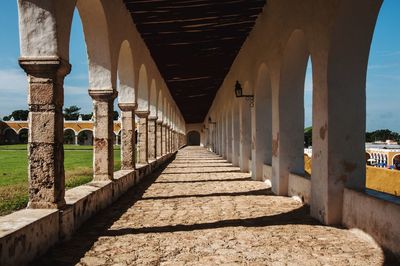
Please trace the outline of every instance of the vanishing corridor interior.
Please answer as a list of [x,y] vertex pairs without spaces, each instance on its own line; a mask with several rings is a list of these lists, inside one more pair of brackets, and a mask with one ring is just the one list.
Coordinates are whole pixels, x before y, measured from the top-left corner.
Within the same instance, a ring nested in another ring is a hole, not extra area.
[[[378,263],[380,248],[352,238],[347,231],[338,229],[336,241],[334,226],[361,230],[370,235],[383,249],[399,255],[400,222],[400,204],[382,198],[366,189],[365,147],[366,109],[366,76],[370,47],[382,0],[238,0],[232,1],[182,0],[177,1],[95,0],[62,1],[40,0],[19,0],[20,64],[28,76],[29,134],[28,140],[29,172],[29,208],[10,215],[33,216],[38,218],[20,228],[47,226],[53,229],[43,234],[43,239],[30,240],[34,235],[26,232],[25,238],[36,248],[28,250],[17,244],[18,234],[12,234],[13,240],[3,244],[22,256],[18,258],[1,249],[1,263],[26,262],[44,254],[54,243],[70,239],[82,224],[99,211],[109,206],[132,187],[148,185],[151,201],[159,196],[180,198],[175,192],[193,191],[186,183],[213,182],[214,197],[232,196],[232,205],[222,200],[233,214],[229,216],[211,200],[211,209],[203,209],[198,221],[191,215],[189,205],[201,206],[201,202],[182,203],[191,224],[176,228],[183,220],[178,216],[180,206],[155,202],[153,207],[160,212],[158,217],[141,205],[141,200],[126,209],[112,229],[115,237],[122,237],[124,223],[132,216],[131,226],[141,226],[133,212],[138,211],[148,218],[145,229],[126,229],[127,234],[164,232],[171,227],[156,224],[156,220],[172,222],[172,232],[208,230],[216,217],[229,219],[215,228],[238,227],[247,224],[261,226],[302,224],[306,227],[293,230],[310,230],[319,235],[329,234],[335,247],[354,241],[354,251],[375,255],[355,263]],[[64,80],[71,70],[69,59],[71,22],[76,9],[81,17],[88,58],[89,94],[93,102],[93,182],[66,192],[63,161],[64,123],[62,110],[64,103]],[[304,87],[308,63],[312,70],[312,168],[312,176],[306,176],[304,169]],[[115,139],[113,113],[116,100],[120,115],[121,171],[114,172],[113,152]],[[212,167],[223,167],[226,175],[214,179]],[[255,237],[273,232],[249,229]],[[165,212],[158,204],[166,204],[177,212]],[[330,263],[345,263],[330,253]],[[173,185],[167,185],[168,173],[183,180],[169,180]],[[97,256],[95,248],[103,243],[99,241],[90,252]],[[186,179],[178,174],[181,170],[188,175]],[[252,256],[248,254],[240,259],[245,261]],[[163,173],[159,171],[172,161]],[[209,189],[206,183],[199,190]],[[156,173],[160,174],[159,180],[152,176]],[[234,184],[243,190],[236,192]],[[291,250],[300,256],[302,252]],[[264,255],[255,261],[261,262]]]

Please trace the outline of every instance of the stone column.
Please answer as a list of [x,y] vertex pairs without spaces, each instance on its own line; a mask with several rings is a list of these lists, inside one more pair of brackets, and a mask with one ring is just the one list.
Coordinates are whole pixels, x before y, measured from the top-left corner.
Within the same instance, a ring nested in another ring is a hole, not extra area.
[[156,156],[157,150],[156,148],[157,142],[156,132],[157,128],[157,119],[159,119],[155,116],[149,116],[148,119],[148,128],[149,152],[149,158],[150,160],[154,160],[158,157]]
[[121,170],[131,170],[135,169],[136,154],[135,133],[135,111],[138,106],[134,103],[121,103],[118,105],[121,111]]
[[78,135],[75,135],[74,138],[74,144],[77,145],[78,145]]
[[137,111],[136,114],[139,118],[139,128],[138,132],[139,138],[138,136],[139,154],[139,158],[138,163],[143,164],[148,164],[148,160],[149,156],[148,157],[149,152],[148,145],[149,147],[148,136],[148,118],[149,112],[147,111]]
[[163,129],[162,125],[162,121],[157,120],[156,133],[156,157],[158,158],[162,156],[163,155],[162,146],[163,138],[162,133]]
[[29,165],[28,169],[29,185],[29,199],[28,208],[62,208],[65,204],[65,198],[64,154],[63,145],[64,138],[63,129],[63,115],[62,111],[63,103],[63,86],[64,78],[70,71],[70,64],[62,59],[55,57],[40,57],[36,58],[20,58],[19,63],[28,75],[29,79],[28,95],[29,115],[29,122],[28,155]]
[[105,90],[89,89],[89,95],[93,98],[94,114],[93,143],[93,164],[94,180],[99,181],[113,180],[114,165],[113,150],[113,103],[118,93],[114,89]]

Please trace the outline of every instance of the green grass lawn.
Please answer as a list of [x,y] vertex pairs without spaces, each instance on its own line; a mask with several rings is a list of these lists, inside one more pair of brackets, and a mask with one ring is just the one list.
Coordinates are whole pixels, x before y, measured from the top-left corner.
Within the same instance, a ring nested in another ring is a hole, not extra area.
[[[27,149],[26,145],[5,145],[0,147],[0,215],[4,215],[25,207],[28,201],[27,153]],[[86,183],[92,180],[92,161],[93,155],[91,146],[86,146],[64,145],[64,162],[66,182],[66,188],[69,189]],[[114,153],[114,170],[120,169],[120,153],[119,146],[115,146]]]

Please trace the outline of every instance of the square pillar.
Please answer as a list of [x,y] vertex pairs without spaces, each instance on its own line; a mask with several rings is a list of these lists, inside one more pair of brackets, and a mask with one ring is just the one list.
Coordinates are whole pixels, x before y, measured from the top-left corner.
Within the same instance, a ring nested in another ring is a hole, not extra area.
[[249,160],[251,155],[251,112],[249,104],[247,101],[242,101],[240,104],[240,146],[239,148],[240,150],[239,165],[242,172],[249,172],[250,168],[249,164]]
[[167,130],[166,125],[164,122],[162,125],[162,155],[166,155],[167,153]]
[[94,114],[94,118],[93,137],[94,141],[93,154],[93,168],[94,176],[93,180],[100,181],[113,180],[114,164],[113,145],[113,103],[118,93],[113,89],[105,90],[89,89],[89,95],[93,98]]
[[121,111],[121,170],[131,170],[135,169],[136,153],[135,134],[135,111],[138,106],[134,103],[121,103],[118,105]]
[[149,112],[143,111],[137,111],[136,114],[139,118],[138,142],[139,148],[139,158],[138,163],[143,164],[148,164],[149,154],[149,139],[148,137],[149,133],[148,124],[148,120]]
[[167,136],[167,140],[166,144],[168,146],[166,146],[167,148],[166,149],[168,154],[171,153],[171,134],[170,127],[168,124],[166,128]]
[[157,120],[156,123],[156,157],[158,158],[162,156],[163,154],[162,149],[163,135],[162,133],[163,129],[162,125],[162,121]]
[[157,120],[158,118],[154,116],[149,116],[148,119],[148,127],[149,151],[149,158],[150,160],[154,160],[158,157],[156,155],[157,151],[156,147],[157,143],[157,138],[156,134],[157,126]]
[[57,57],[39,57],[37,58],[20,58],[19,63],[28,75],[29,79],[28,92],[29,117],[28,156],[29,164],[28,168],[29,186],[29,199],[28,208],[46,209],[53,208],[61,208],[66,204],[64,199],[65,191],[64,158],[63,141],[64,143],[63,126],[63,114],[62,112],[64,92],[63,88],[64,78],[70,71],[70,64]]
[[240,148],[240,127],[239,112],[236,112],[232,117],[232,122],[233,126],[232,129],[233,133],[232,148],[232,162],[233,166],[239,166]]

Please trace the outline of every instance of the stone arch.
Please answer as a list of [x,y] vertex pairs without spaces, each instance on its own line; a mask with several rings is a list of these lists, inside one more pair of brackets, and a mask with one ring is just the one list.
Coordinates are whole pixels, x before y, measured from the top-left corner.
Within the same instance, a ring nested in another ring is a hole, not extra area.
[[118,99],[119,103],[136,103],[136,98],[135,83],[134,68],[133,56],[130,43],[126,40],[122,42],[119,54],[118,65],[118,78],[119,82],[118,91]]
[[138,97],[137,101],[138,105],[138,111],[146,112],[149,111],[149,96],[148,79],[146,67],[143,63],[140,69],[139,73],[138,90]]
[[200,146],[200,133],[198,131],[194,130],[193,131],[189,131],[187,134],[187,144],[190,146]]
[[274,97],[275,105],[276,112],[273,118],[274,122],[273,133],[272,156],[273,166],[272,186],[275,193],[279,195],[287,195],[288,191],[289,173],[305,176],[304,165],[304,90],[306,71],[309,55],[310,57],[307,40],[303,30],[297,29],[292,32],[284,48],[280,71],[279,89]]
[[19,129],[15,132],[19,135],[20,134],[22,130],[29,130],[27,127],[23,127]]
[[157,116],[157,88],[155,79],[152,79],[151,85],[150,88],[150,107],[149,105],[150,111],[150,116]]
[[[258,69],[254,92],[255,99],[254,100],[254,108],[252,118],[252,137],[253,165],[252,170],[253,178],[257,180],[262,180],[263,176],[263,164],[272,165],[272,90],[270,76],[266,63],[262,63]],[[266,177],[269,179],[272,177]]]

